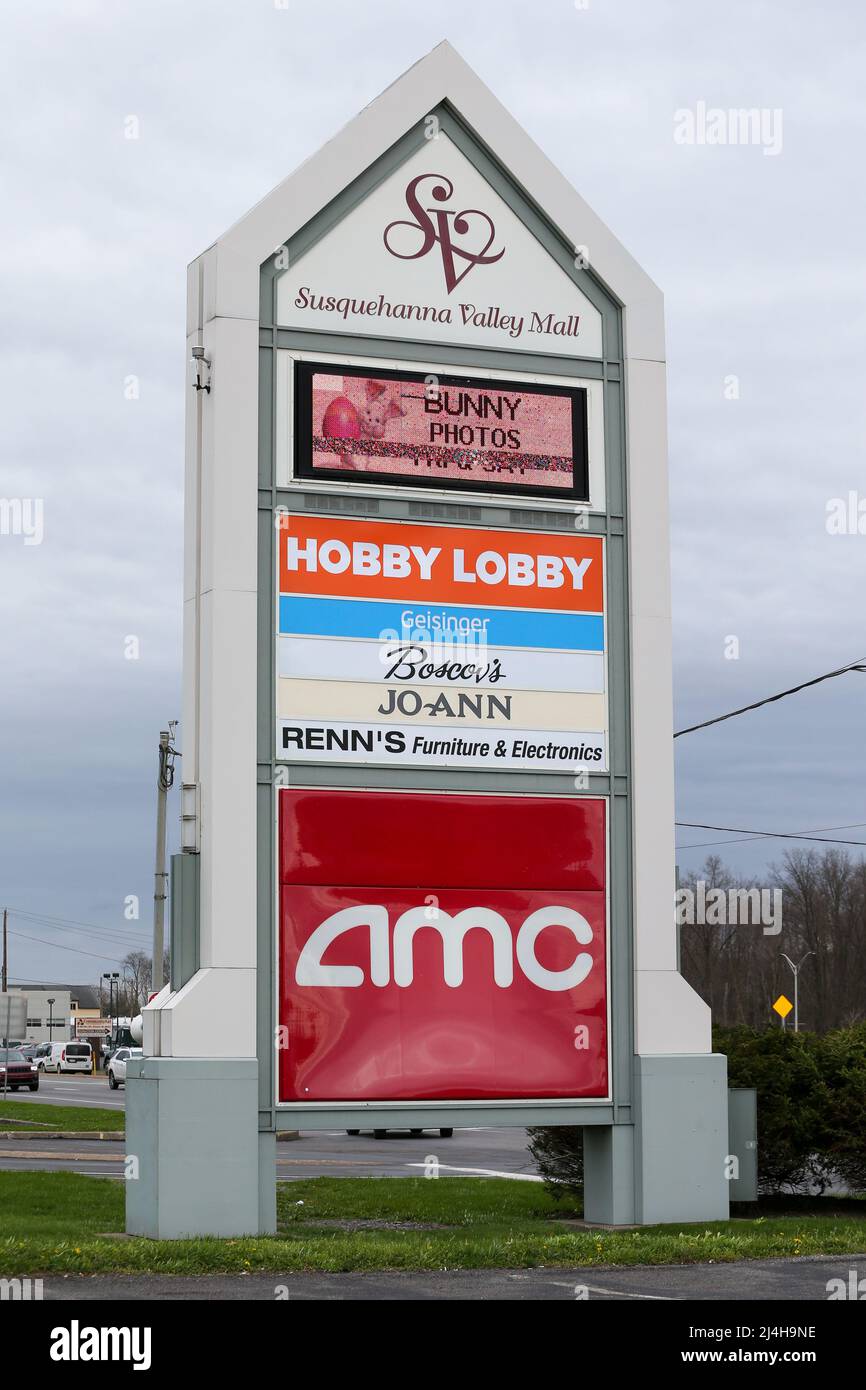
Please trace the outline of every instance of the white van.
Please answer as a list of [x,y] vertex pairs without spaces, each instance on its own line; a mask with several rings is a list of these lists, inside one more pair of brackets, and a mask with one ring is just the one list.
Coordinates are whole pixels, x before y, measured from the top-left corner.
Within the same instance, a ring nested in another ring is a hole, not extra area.
[[90,1043],[78,1041],[72,1042],[55,1042],[50,1045],[50,1050],[45,1056],[38,1059],[38,1063],[45,1072],[70,1073],[83,1073],[90,1074],[92,1070],[92,1051]]

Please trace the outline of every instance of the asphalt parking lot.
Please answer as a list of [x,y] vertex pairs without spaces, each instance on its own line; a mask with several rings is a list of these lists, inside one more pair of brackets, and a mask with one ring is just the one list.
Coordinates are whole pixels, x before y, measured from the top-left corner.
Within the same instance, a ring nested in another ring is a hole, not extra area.
[[[0,1087],[0,1098],[12,1101],[18,1098],[43,1104],[66,1106],[86,1106],[115,1109],[123,1109],[125,1104],[123,1088],[116,1091],[110,1089],[106,1073],[100,1071],[93,1075],[41,1073],[39,1079],[39,1088],[37,1092],[23,1091],[4,1095]],[[0,1121],[0,1129],[4,1128]]]
[[[431,1160],[436,1160],[440,1176],[493,1176],[535,1181],[539,1180],[528,1148],[524,1129],[456,1129],[451,1139],[442,1139],[436,1129],[414,1138],[406,1131],[396,1131],[377,1141],[370,1130],[351,1137],[343,1130],[324,1132],[302,1132],[300,1138],[279,1143],[277,1150],[278,1181],[321,1176],[405,1176],[423,1173]],[[46,1139],[15,1134],[13,1126],[0,1122],[0,1131],[11,1137],[0,1138],[0,1170],[46,1170],[67,1169],[88,1175],[122,1177],[124,1140]],[[39,1093],[22,1092],[8,1097],[13,1103],[17,1098],[63,1104],[123,1107],[125,1091],[111,1092],[103,1079],[48,1076],[41,1080]]]

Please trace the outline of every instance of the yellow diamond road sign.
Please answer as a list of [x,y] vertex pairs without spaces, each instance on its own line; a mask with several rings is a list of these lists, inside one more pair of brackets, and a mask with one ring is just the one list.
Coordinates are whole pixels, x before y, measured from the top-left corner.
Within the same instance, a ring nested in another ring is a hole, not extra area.
[[772,1006],[775,1011],[784,1019],[791,1011],[793,1006],[790,1000],[782,994],[777,999]]

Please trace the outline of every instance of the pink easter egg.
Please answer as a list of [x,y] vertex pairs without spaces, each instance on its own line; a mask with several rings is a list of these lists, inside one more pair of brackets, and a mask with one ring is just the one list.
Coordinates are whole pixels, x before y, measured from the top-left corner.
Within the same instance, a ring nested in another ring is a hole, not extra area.
[[353,403],[347,397],[337,397],[328,406],[325,412],[322,425],[322,435],[328,438],[353,439],[358,438],[360,433],[358,413]]

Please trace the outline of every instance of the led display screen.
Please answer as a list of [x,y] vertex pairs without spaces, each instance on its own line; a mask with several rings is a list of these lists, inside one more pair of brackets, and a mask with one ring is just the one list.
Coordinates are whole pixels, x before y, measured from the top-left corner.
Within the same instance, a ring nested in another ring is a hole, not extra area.
[[296,475],[356,483],[368,482],[553,496],[588,501],[586,390],[507,381],[339,366],[303,362],[296,364],[295,399]]

